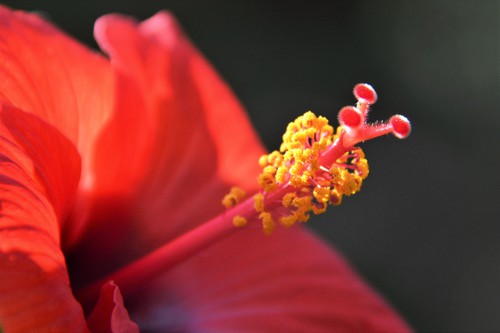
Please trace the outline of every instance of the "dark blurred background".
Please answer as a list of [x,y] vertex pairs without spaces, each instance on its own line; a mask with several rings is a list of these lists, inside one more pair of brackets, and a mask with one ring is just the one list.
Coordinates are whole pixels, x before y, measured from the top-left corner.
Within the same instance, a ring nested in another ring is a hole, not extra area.
[[360,194],[344,200],[342,205],[311,221],[310,227],[341,250],[357,270],[389,300],[419,332],[469,332],[500,331],[500,211],[499,142],[500,1],[489,0],[313,1],[185,1],[84,1],[80,2],[2,1],[9,6],[42,12],[70,34],[93,47],[92,28],[96,18],[108,12],[123,12],[143,20],[161,9],[169,9],[174,12],[190,37],[229,83],[246,107],[254,124],[269,149],[279,148],[281,136],[288,122],[309,109],[335,121],[337,112],[342,106],[355,103],[351,91],[356,82],[369,82],[376,88],[380,100],[373,106],[372,120],[383,120],[395,113],[405,114],[413,122],[413,132],[408,140],[400,141],[390,136],[363,145],[371,166],[371,173]]

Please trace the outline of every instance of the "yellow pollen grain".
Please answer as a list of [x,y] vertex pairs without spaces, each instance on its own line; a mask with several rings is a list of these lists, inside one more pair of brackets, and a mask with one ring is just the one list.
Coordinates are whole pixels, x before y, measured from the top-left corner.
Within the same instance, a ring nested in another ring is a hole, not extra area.
[[232,221],[232,222],[235,227],[243,227],[247,225],[247,219],[241,216],[235,216]]
[[260,165],[258,166],[265,167],[268,163],[268,155],[262,155],[259,159],[258,164]]
[[265,173],[263,173],[259,175],[258,180],[259,185],[267,192],[271,192],[277,188],[276,180],[273,174]]
[[329,187],[315,187],[313,194],[314,197],[318,202],[323,203],[329,202],[330,198],[330,195],[331,191]]
[[308,221],[310,217],[310,214],[304,211],[298,210],[296,213],[298,223],[299,222],[300,222],[304,223]]
[[222,203],[226,208],[230,208],[235,206],[235,205],[239,204],[246,194],[244,190],[238,187],[232,187],[229,193],[225,195],[223,199],[222,198]]
[[369,172],[369,168],[367,160],[365,158],[361,158],[359,162],[358,161],[359,172],[362,178],[364,179],[368,176]]
[[295,164],[290,169],[290,174],[297,176],[300,176],[302,174],[303,168],[303,164],[299,163]]
[[283,158],[282,154],[277,151],[273,151],[273,152],[269,154],[267,160],[269,164],[275,167],[279,166],[281,163],[283,159]]
[[291,192],[284,195],[282,201],[282,205],[286,208],[291,207],[294,199],[298,196],[297,195],[295,192]]
[[326,203],[320,203],[322,204],[317,204],[312,206],[312,210],[315,215],[318,215],[324,213],[326,211],[328,204]]
[[276,172],[276,168],[273,166],[267,165],[269,166],[264,167],[263,172],[270,175],[274,175]]
[[342,200],[342,195],[335,189],[333,190],[332,191],[330,197],[330,204],[334,205],[336,206],[341,204]]
[[268,212],[264,212],[260,213],[259,217],[262,221],[263,230],[266,235],[270,235],[273,231],[275,227],[275,223],[270,213]]
[[283,165],[279,167],[276,172],[276,179],[277,183],[282,183],[286,182],[289,169],[285,166]]
[[360,183],[356,180],[356,176],[348,172],[344,172],[346,173],[343,173],[343,183],[340,189],[343,194],[349,196],[357,192],[359,189]]
[[285,216],[280,218],[280,222],[284,227],[288,228],[295,224],[296,220],[297,222],[297,218],[294,213],[291,215]]
[[262,193],[258,193],[253,197],[254,203],[254,208],[257,212],[261,213],[264,212],[265,207],[264,206],[264,196]]

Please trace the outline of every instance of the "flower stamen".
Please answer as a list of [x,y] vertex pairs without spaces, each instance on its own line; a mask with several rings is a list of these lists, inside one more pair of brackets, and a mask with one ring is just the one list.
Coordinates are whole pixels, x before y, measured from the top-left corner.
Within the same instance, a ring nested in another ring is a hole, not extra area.
[[246,194],[244,190],[236,186],[231,188],[229,193],[225,195],[223,199],[222,198],[222,203],[224,207],[229,208],[235,206],[241,202],[245,195]]
[[238,215],[234,217],[232,221],[234,226],[237,227],[244,227],[247,223],[247,219],[245,217],[239,216]]
[[390,133],[399,138],[406,138],[411,130],[410,122],[403,116],[399,115],[392,116],[387,123],[370,124],[366,122],[370,106],[376,102],[377,94],[369,84],[357,84],[352,91],[357,99],[356,106],[347,106],[341,109],[338,116],[341,126],[335,131],[326,118],[316,115],[309,111],[288,125],[279,151],[274,151],[260,158],[259,163],[263,170],[257,179],[262,190],[253,197],[254,202],[255,216],[247,217],[247,221],[260,219],[265,233],[270,234],[275,227],[276,221],[287,228],[298,222],[307,222],[312,214],[320,214],[326,211],[328,205],[339,205],[342,201],[343,196],[349,196],[358,192],[369,173],[368,163],[362,150],[354,145],[360,142]]
[[376,101],[376,93],[368,84],[362,84],[354,87],[354,93],[358,100],[356,107],[343,108],[339,114],[340,125],[335,132],[325,117],[318,117],[311,112],[307,112],[288,125],[279,151],[274,151],[260,158],[259,163],[263,170],[258,180],[262,190],[245,200],[245,191],[234,186],[221,202],[228,209],[210,220],[168,242],[152,252],[94,283],[78,291],[77,296],[82,305],[87,309],[91,308],[103,283],[112,280],[119,285],[123,295],[131,295],[138,291],[147,280],[171,268],[236,231],[248,228],[253,221],[261,221],[264,234],[271,234],[278,223],[285,227],[290,227],[296,223],[308,221],[311,214],[322,214],[329,205],[340,205],[344,196],[349,196],[359,191],[363,181],[369,174],[368,163],[362,150],[354,145],[360,142],[392,132],[397,138],[406,138],[411,130],[410,122],[404,117],[399,115],[391,117],[388,123],[372,125],[366,123],[369,106]]

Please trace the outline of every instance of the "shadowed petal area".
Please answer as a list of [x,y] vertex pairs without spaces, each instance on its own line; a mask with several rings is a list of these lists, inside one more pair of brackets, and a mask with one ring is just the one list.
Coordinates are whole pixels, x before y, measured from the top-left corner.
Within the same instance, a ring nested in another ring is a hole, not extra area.
[[[257,185],[254,176],[258,174],[258,157],[263,153],[263,149],[240,105],[231,91],[184,36],[170,14],[163,12],[140,24],[121,15],[109,15],[97,20],[95,31],[96,38],[104,51],[109,54],[116,78],[116,105],[112,120],[105,129],[97,144],[95,163],[96,176],[93,188],[96,200],[90,214],[91,224],[99,227],[99,232],[88,232],[72,258],[75,263],[83,262],[82,256],[100,257],[100,262],[93,262],[93,266],[86,270],[89,275],[94,271],[109,271],[134,258],[149,251],[221,212],[222,208],[220,201],[228,189],[227,183],[236,184],[250,190]],[[98,249],[98,255],[89,254]]]
[[63,254],[60,248],[60,221],[65,217],[74,198],[80,174],[80,160],[75,148],[58,130],[36,117],[9,106],[0,105],[0,312],[0,325],[5,332],[83,332],[87,331],[81,307],[74,299],[71,290]]
[[147,288],[129,309],[132,317],[141,327],[144,332],[186,331],[193,332],[360,332],[401,333],[411,331],[391,308],[362,282],[341,257],[305,230],[298,226],[287,230],[277,230],[270,236],[264,236],[261,230],[244,230],[233,235],[175,268]]
[[87,319],[88,325],[93,333],[138,333],[140,328],[133,322],[130,319],[127,311],[123,304],[123,299],[119,289],[113,281],[110,281],[101,288],[99,299],[94,309]]

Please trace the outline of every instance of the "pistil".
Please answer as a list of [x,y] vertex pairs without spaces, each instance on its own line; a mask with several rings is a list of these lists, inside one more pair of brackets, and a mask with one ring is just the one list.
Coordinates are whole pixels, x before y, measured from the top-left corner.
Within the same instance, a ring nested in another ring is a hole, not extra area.
[[77,297],[86,309],[90,309],[96,300],[102,285],[112,279],[119,287],[125,297],[135,294],[144,285],[153,278],[169,270],[213,244],[239,230],[257,227],[260,223],[265,234],[271,234],[278,223],[287,228],[298,222],[306,222],[311,214],[319,214],[325,211],[328,205],[337,205],[341,203],[343,196],[349,196],[360,190],[363,181],[369,174],[368,164],[363,151],[354,145],[360,142],[390,133],[399,138],[406,138],[411,130],[410,122],[404,117],[399,115],[392,116],[388,122],[371,125],[366,123],[370,105],[376,102],[377,96],[372,87],[366,84],[357,84],[354,89],[354,94],[358,101],[356,105],[342,108],[337,117],[341,125],[335,132],[325,117],[317,117],[309,111],[288,125],[279,151],[274,151],[260,158],[259,163],[264,169],[257,179],[262,190],[251,196],[247,196],[245,192],[234,186],[221,202],[227,209],[219,215],[160,247],[156,250],[85,288],[77,292]]

